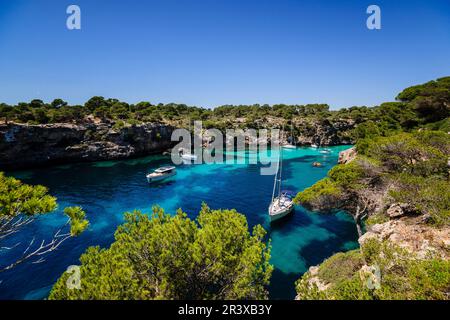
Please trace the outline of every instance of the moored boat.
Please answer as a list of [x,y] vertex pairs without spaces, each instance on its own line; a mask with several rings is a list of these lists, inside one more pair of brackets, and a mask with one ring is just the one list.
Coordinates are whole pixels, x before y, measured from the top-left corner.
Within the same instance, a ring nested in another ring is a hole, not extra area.
[[[277,171],[275,175],[273,191],[271,204],[269,206],[268,211],[271,222],[278,220],[284,217],[294,210],[294,202],[288,191],[281,191],[282,177],[282,150],[280,150],[280,159],[279,159]],[[277,196],[275,195],[277,192]]]
[[147,180],[149,183],[161,181],[175,175],[176,173],[176,168],[173,166],[164,166],[166,167],[161,167],[155,170],[151,173],[146,175]]
[[278,220],[284,217],[294,210],[294,204],[292,199],[288,194],[282,193],[281,195],[273,199],[273,200],[269,207],[269,214],[271,222]]
[[180,156],[183,161],[183,162],[188,161],[188,162],[197,160],[197,155],[193,154],[189,151],[185,150],[187,149],[180,148],[178,151]]

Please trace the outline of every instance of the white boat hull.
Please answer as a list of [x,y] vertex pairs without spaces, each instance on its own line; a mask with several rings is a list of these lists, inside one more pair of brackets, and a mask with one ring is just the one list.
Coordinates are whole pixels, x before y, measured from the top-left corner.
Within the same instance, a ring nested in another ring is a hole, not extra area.
[[147,179],[148,183],[156,182],[164,180],[175,175],[177,173],[174,171],[167,174],[155,176],[147,175]]
[[197,156],[196,155],[188,154],[185,154],[181,155],[181,158],[184,160],[190,161],[194,161],[197,160]]
[[280,206],[282,207],[274,208],[274,206],[278,200],[279,199],[275,199],[275,200],[269,207],[269,211],[270,221],[273,222],[278,220],[284,217],[293,211],[294,207],[294,203],[290,200],[284,200],[286,201],[285,205]]
[[270,215],[270,221],[273,222],[278,220],[286,216],[290,213],[292,212],[293,208],[294,207],[290,208],[290,209],[278,214],[274,215]]
[[283,145],[282,148],[287,149],[296,149],[296,146],[294,145]]

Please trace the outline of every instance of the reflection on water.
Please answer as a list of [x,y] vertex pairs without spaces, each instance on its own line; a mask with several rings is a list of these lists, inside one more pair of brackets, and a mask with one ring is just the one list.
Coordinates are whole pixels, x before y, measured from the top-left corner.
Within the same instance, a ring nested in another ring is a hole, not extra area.
[[[84,208],[91,223],[90,228],[82,235],[63,244],[58,251],[48,256],[45,263],[34,265],[27,264],[19,266],[12,272],[0,274],[0,299],[41,299],[46,297],[52,285],[67,266],[79,263],[78,258],[88,246],[97,245],[106,247],[113,241],[114,231],[123,220],[123,212],[135,209],[150,213],[152,205],[159,205],[172,214],[181,207],[191,218],[195,218],[203,201],[213,208],[235,208],[246,216],[250,225],[262,224],[272,240],[272,262],[275,268],[270,287],[270,297],[277,299],[291,299],[295,297],[294,283],[309,266],[314,265],[336,252],[355,248],[357,236],[352,220],[343,213],[329,215],[312,213],[297,205],[294,213],[271,226],[266,212],[271,199],[273,176],[260,175],[260,164],[220,164],[182,165],[177,168],[177,175],[164,182],[148,186],[145,174],[160,166],[170,164],[170,157],[151,156],[137,159],[67,165],[10,173],[28,183],[46,185],[58,199],[59,207],[57,213],[41,217],[33,224],[9,241],[13,243],[19,241],[25,242],[31,233],[38,239],[43,238],[67,221],[61,212],[65,206],[78,205]],[[333,147],[331,154],[325,155],[314,149],[302,148],[283,151],[283,188],[298,191],[304,189],[325,176],[327,171],[336,163],[338,152],[347,147]],[[316,168],[310,164],[315,161],[321,162],[324,167]]]

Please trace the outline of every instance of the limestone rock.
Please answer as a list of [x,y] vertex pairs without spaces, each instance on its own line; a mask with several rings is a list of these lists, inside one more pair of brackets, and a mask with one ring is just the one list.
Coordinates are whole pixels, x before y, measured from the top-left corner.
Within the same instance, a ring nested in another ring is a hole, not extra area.
[[356,158],[357,154],[356,148],[354,147],[352,147],[339,153],[338,163],[341,164],[346,164],[352,161]]
[[397,218],[405,215],[412,212],[412,211],[409,205],[404,203],[394,203],[387,209],[386,214],[391,218]]
[[94,122],[85,122],[81,125],[68,123],[34,125],[10,123],[6,125],[0,125],[0,170],[22,168],[61,163],[118,159],[144,155],[160,152],[172,146],[171,135],[174,128],[166,125],[149,123],[137,125],[130,125],[115,129],[112,123],[100,123]]
[[428,254],[433,254],[443,258],[450,258],[450,254],[448,247],[450,240],[450,228],[443,228],[439,229],[425,224],[409,223],[401,219],[399,220],[392,220],[384,223],[372,225],[365,234],[360,237],[358,241],[362,245],[366,241],[373,238],[382,241],[387,240],[416,254],[420,258],[426,258]]

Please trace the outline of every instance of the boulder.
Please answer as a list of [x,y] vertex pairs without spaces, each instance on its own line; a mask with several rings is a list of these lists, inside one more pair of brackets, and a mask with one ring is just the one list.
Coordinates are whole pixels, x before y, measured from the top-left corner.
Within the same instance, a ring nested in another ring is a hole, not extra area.
[[338,163],[341,164],[346,164],[352,161],[356,158],[357,154],[356,148],[354,147],[352,147],[339,153]]

